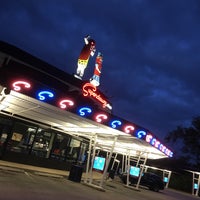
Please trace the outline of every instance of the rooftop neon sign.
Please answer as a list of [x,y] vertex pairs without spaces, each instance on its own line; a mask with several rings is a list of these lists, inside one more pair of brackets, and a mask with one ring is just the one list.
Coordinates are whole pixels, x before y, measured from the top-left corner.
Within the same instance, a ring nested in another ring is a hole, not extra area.
[[97,92],[97,88],[93,85],[91,83],[87,83],[83,85],[83,96],[89,96],[95,99],[100,103],[101,103],[104,108],[107,107],[108,107],[108,102]]

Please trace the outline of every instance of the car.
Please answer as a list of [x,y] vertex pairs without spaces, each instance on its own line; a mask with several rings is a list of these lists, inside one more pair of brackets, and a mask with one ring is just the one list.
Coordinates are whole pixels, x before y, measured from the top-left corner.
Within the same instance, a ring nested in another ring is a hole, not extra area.
[[[154,173],[148,172],[144,172],[141,177],[140,184],[142,186],[144,186],[148,188],[153,191],[158,192],[161,190],[164,190],[165,186],[164,182],[161,177]],[[136,185],[138,181],[138,179],[139,177],[129,175],[129,181],[131,185]],[[127,173],[123,173],[125,174],[121,174],[120,177],[123,183],[126,184],[127,180]]]

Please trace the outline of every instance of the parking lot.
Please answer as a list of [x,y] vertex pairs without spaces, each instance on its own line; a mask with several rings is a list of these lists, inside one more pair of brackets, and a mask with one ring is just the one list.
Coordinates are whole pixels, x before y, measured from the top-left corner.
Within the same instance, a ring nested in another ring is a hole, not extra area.
[[189,200],[200,199],[197,197],[170,189],[166,189],[160,192],[154,192],[143,188],[138,191],[126,187],[118,181],[106,181],[105,187],[105,192],[103,192],[87,186],[82,183],[83,182],[79,183],[68,180],[67,176],[57,175],[56,174],[52,175],[48,173],[27,170],[2,167],[0,170],[0,199],[5,200],[17,199],[21,199],[38,200],[38,199],[45,200],[45,199],[52,200],[58,199],[60,200],[65,199],[86,200],[106,200],[110,199],[121,200],[128,200],[132,199],[137,200],[156,200]]

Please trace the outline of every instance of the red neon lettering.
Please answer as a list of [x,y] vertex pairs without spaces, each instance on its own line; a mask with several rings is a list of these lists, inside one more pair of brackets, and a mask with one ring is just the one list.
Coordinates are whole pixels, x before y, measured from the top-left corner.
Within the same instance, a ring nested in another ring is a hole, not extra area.
[[89,96],[94,98],[100,102],[103,106],[105,108],[107,105],[108,104],[106,100],[102,98],[100,94],[96,93],[97,88],[93,85],[90,83],[86,83],[83,87],[83,96]]

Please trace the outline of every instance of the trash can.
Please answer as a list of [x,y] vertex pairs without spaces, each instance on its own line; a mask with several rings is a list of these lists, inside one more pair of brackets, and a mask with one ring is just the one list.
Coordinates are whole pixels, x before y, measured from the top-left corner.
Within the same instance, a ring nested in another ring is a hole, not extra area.
[[72,165],[72,167],[71,167],[68,179],[75,182],[80,182],[82,177],[83,167],[78,165]]
[[109,178],[114,179],[115,174],[115,170],[110,170],[109,173]]

